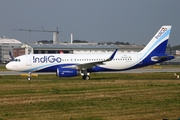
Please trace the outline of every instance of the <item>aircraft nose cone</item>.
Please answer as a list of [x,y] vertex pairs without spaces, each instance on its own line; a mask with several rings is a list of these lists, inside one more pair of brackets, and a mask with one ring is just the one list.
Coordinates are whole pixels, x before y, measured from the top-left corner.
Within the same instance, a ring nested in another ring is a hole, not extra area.
[[8,64],[7,63],[5,67],[7,68],[5,69],[12,70],[9,68],[11,68],[9,63]]
[[11,63],[6,64],[6,68],[9,70],[13,70],[11,71],[16,70],[17,70],[17,65],[15,65],[10,62]]
[[9,70],[15,71],[19,71],[19,68],[17,64],[10,62],[7,64],[6,63],[6,68]]

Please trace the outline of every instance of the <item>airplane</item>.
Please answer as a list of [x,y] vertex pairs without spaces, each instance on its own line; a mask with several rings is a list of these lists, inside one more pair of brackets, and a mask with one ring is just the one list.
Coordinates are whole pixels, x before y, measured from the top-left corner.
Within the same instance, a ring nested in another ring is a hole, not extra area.
[[89,80],[90,78],[90,73],[94,72],[113,71],[120,71],[134,69],[142,67],[151,65],[169,60],[174,59],[174,56],[165,53],[170,34],[171,28],[170,24],[167,26],[162,26],[159,30],[150,41],[140,52],[134,53],[117,53],[118,49],[114,49],[116,50],[111,54],[107,53],[99,54],[101,53],[95,54],[31,54],[19,56],[15,58],[13,58],[12,54],[10,54],[11,60],[6,66],[6,68],[10,70],[15,71],[27,72],[28,74],[27,80],[31,80],[31,73],[34,72],[55,72],[57,76],[62,77],[72,77],[76,76],[81,75],[84,80]]

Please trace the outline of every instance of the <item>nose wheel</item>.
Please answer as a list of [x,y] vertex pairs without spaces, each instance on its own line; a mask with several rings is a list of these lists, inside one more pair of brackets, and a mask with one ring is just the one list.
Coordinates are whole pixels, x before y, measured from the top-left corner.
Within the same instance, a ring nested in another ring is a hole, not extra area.
[[27,80],[30,81],[31,79],[31,77],[28,77]]

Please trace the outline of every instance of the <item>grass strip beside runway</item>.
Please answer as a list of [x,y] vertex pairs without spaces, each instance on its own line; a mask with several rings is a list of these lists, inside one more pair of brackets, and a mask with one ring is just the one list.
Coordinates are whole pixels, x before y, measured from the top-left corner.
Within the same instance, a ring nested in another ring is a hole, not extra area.
[[68,120],[94,120],[124,119],[128,120],[129,119],[133,120],[138,119],[138,120],[151,119],[164,119],[162,118],[177,119],[180,115],[180,80],[175,78],[172,73],[151,73],[137,74],[113,73],[105,74],[97,73],[91,75],[92,79],[87,81],[81,80],[81,77],[63,78],[59,78],[54,75],[40,75],[37,77],[33,77],[31,81],[27,81],[26,77],[16,76],[2,76],[3,79],[0,80],[0,120],[12,119],[25,120],[23,119],[30,120],[32,119],[37,120],[46,120],[44,119],[53,120],[57,119]]

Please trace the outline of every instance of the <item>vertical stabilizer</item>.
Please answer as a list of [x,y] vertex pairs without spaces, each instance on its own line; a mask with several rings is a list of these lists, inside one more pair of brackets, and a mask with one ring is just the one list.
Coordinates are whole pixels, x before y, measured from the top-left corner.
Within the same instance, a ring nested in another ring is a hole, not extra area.
[[160,29],[151,40],[142,51],[139,52],[145,54],[145,56],[149,55],[150,53],[153,54],[165,54],[166,49],[169,37],[170,36],[171,26],[162,26]]

